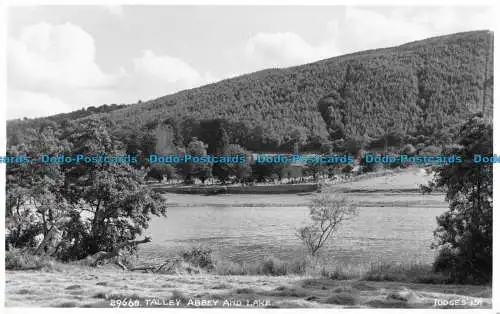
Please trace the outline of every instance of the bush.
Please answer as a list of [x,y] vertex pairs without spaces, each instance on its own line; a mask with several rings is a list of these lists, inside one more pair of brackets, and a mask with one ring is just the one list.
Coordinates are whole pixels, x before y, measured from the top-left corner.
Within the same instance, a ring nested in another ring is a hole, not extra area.
[[247,275],[248,273],[246,269],[243,264],[235,263],[230,261],[226,261],[218,260],[217,261],[215,265],[215,273],[219,275]]
[[307,261],[301,258],[295,259],[289,262],[284,261],[272,256],[269,256],[260,261],[257,261],[253,263],[237,263],[218,258],[214,260],[214,269],[216,274],[221,275],[255,275],[278,276],[282,276],[290,274],[305,274],[307,266]]
[[404,282],[445,284],[449,282],[449,278],[441,273],[436,273],[431,265],[419,263],[392,263],[378,262],[371,264],[369,270],[364,275],[362,279],[372,281],[399,281]]
[[208,270],[212,270],[214,268],[213,253],[212,249],[206,249],[198,247],[195,247],[181,252],[180,254],[184,261],[196,267]]
[[332,270],[327,270],[324,266],[321,270],[321,276],[332,280],[349,280],[359,278],[361,277],[364,270],[362,267],[358,266],[347,266],[343,265],[343,266],[338,265]]
[[307,263],[305,260],[299,259],[292,260],[291,262],[286,262],[278,259],[274,257],[268,257],[257,265],[257,273],[259,274],[277,276],[286,275],[291,273],[296,274],[301,274],[305,273]]
[[5,252],[5,270],[30,270],[34,269],[37,270],[44,269],[53,270],[55,267],[55,260],[49,257],[45,256],[35,255],[31,252],[27,250],[23,250],[15,248]]
[[472,273],[465,271],[467,268],[460,264],[466,262],[462,256],[460,256],[459,251],[448,246],[443,246],[439,251],[438,255],[435,260],[433,264],[433,268],[434,272],[442,272],[447,274],[449,283],[468,283],[472,284],[477,283],[484,283],[484,281],[488,281],[488,277],[484,280],[477,280],[477,277],[475,278]]
[[43,233],[43,225],[40,223],[32,223],[33,216],[28,213],[24,213],[16,219],[12,217],[6,217],[6,239],[5,239],[7,248],[10,247],[37,247],[38,243],[35,239],[39,234]]
[[306,270],[307,264],[306,260],[302,259],[295,259],[289,262],[281,260],[275,257],[270,256],[261,261],[257,262],[249,267],[251,272],[260,275],[281,276],[291,274],[304,274]]
[[287,264],[282,261],[277,259],[273,257],[269,257],[264,260],[260,265],[260,271],[265,275],[271,275],[275,276],[286,275],[287,273]]
[[451,271],[455,271],[456,269],[456,258],[452,248],[451,248],[447,246],[443,246],[439,251],[438,255],[435,260],[433,264],[433,269],[435,272],[447,270]]

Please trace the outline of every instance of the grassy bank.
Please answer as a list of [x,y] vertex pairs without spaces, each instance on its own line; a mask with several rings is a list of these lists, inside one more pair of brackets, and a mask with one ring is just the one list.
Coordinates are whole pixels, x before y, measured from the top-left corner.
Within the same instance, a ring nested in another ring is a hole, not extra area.
[[251,263],[237,263],[225,260],[215,260],[212,273],[219,275],[265,275],[272,276],[301,275],[325,278],[336,280],[356,280],[379,281],[394,281],[410,283],[418,283],[447,284],[451,282],[449,278],[443,274],[434,272],[431,264],[426,264],[417,262],[395,263],[391,263],[380,261],[374,261],[363,264],[350,265],[348,264],[340,264],[326,267],[324,262],[320,261],[315,262],[304,258],[299,258],[288,261],[284,261],[271,256],[262,260]]
[[[337,280],[395,281],[409,283],[451,284],[450,278],[442,274],[433,272],[432,265],[417,262],[391,263],[380,261],[373,261],[363,264],[338,264],[331,266],[322,258],[312,259],[305,256],[284,261],[273,256],[269,256],[255,262],[236,262],[223,258],[212,250],[195,247],[178,252],[176,256],[169,261],[168,265],[155,272],[163,274],[206,274],[226,276],[230,275],[247,276],[309,276]],[[28,251],[15,249],[6,252],[6,270],[30,270],[59,271],[67,267],[87,267],[81,261],[62,263],[48,257],[33,255]],[[131,269],[135,267],[144,267],[143,271],[157,269],[156,264],[141,263],[131,257],[123,262]]]
[[[406,308],[478,308],[491,308],[491,288],[483,286],[418,284],[387,281],[339,280],[302,275],[269,276],[253,275],[242,276],[207,274],[155,274],[124,271],[109,265],[98,269],[85,266],[64,264],[53,270],[6,271],[6,306],[41,307],[107,307],[118,306],[117,302],[132,301],[133,306],[146,307],[196,307],[196,300],[203,300],[212,302],[202,307],[237,307],[298,308],[302,307],[321,308],[385,308],[389,307]],[[455,300],[480,303],[474,306],[467,304],[459,306],[436,305],[436,300],[449,302]]]
[[[340,265],[328,270],[318,261],[314,263],[303,259],[284,261],[271,257],[252,263],[236,263],[221,259],[211,252],[195,248],[179,253],[178,264],[167,272],[151,273],[136,271],[124,271],[111,263],[99,268],[90,267],[78,262],[62,263],[49,258],[36,256],[19,250],[6,252],[6,306],[95,307],[113,307],[126,300],[128,305],[144,307],[197,307],[196,302],[211,301],[202,306],[217,307],[269,307],[274,308],[327,307],[384,308],[388,307],[409,308],[464,308],[491,308],[491,287],[447,284],[444,276],[433,273],[430,265],[415,264],[393,264],[374,262],[362,266]],[[445,305],[454,300],[461,300],[459,305]]]

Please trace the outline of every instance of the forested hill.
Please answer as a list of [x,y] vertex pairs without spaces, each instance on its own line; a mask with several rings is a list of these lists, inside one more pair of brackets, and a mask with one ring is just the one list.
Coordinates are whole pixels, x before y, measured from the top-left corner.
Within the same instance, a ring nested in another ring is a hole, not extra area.
[[[402,134],[411,141],[430,141],[449,140],[454,128],[474,112],[481,111],[491,114],[493,99],[493,33],[489,31],[475,31],[431,38],[390,48],[373,50],[350,54],[290,68],[264,70],[158,98],[150,101],[103,113],[97,113],[98,117],[107,117],[124,133],[138,131],[141,127],[153,130],[160,124],[166,126],[174,136],[176,146],[184,146],[196,132],[199,120],[223,119],[226,131],[231,141],[250,149],[279,150],[298,137],[304,147],[315,147],[326,142],[334,143],[351,138],[360,137],[375,140],[390,133]],[[25,121],[9,121],[8,126],[9,135],[24,128],[39,125],[43,118]],[[51,119],[59,124],[64,121]],[[71,119],[71,114],[64,117]]]

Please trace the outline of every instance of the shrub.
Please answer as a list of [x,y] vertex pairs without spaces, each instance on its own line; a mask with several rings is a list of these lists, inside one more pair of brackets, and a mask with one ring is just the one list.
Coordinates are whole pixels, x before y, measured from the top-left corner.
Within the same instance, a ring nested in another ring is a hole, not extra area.
[[332,270],[327,270],[324,266],[321,270],[321,276],[332,280],[347,280],[359,278],[361,277],[361,271],[359,267],[340,266],[338,265]]
[[192,265],[203,269],[212,270],[214,267],[213,253],[212,249],[206,249],[198,247],[195,247],[190,249],[182,251],[180,254],[184,261]]
[[262,260],[251,263],[238,263],[218,258],[214,260],[214,269],[216,274],[223,275],[257,275],[278,276],[282,276],[290,274],[305,274],[307,266],[307,261],[301,258],[295,259],[289,262],[286,262],[270,255]]
[[369,270],[364,274],[363,279],[373,281],[399,281],[404,282],[445,284],[449,282],[449,278],[442,274],[433,272],[433,266],[420,263],[393,263],[377,262],[371,264]]
[[46,269],[51,270],[55,269],[55,259],[45,256],[36,255],[32,254],[29,250],[23,250],[15,248],[5,252],[5,270],[15,270]]
[[219,275],[244,275],[248,274],[246,269],[245,269],[244,265],[241,264],[228,261],[217,260],[216,264],[215,265],[215,273]]

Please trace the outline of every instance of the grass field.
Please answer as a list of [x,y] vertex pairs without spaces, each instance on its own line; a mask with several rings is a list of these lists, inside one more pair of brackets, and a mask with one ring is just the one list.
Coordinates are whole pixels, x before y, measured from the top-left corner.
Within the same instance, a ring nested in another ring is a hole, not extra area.
[[[416,206],[447,207],[443,193],[434,193],[426,196],[418,192],[418,185],[427,183],[432,177],[422,169],[409,169],[378,177],[366,178],[355,182],[334,184],[331,191],[337,191],[345,194],[344,196],[359,206],[367,207],[390,206],[401,207]],[[191,195],[168,193],[164,193],[168,206],[173,207],[226,206],[231,207],[271,207],[308,206],[312,197],[317,193],[313,193],[252,195],[244,194],[196,195]]]
[[[170,275],[130,272],[111,267],[97,269],[84,266],[64,265],[57,270],[49,271],[6,271],[6,307],[109,307],[125,300],[134,306],[147,307],[196,307],[196,300],[212,301],[208,307],[244,307],[253,306],[279,308],[316,307],[395,308],[491,308],[491,288],[482,286],[417,284],[385,281],[347,280],[336,280],[306,276],[226,276],[207,274],[183,275]],[[437,300],[442,304],[453,301],[459,306],[435,305]]]

